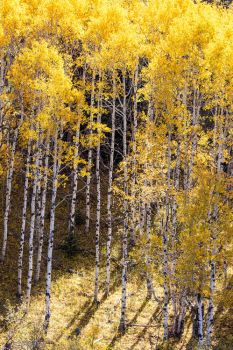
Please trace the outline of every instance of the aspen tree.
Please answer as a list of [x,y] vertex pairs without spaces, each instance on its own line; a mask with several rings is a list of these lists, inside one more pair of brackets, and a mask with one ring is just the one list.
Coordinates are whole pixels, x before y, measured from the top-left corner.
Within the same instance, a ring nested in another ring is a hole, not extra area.
[[52,263],[53,249],[54,241],[55,219],[55,215],[56,203],[58,183],[58,178],[60,167],[61,162],[59,158],[60,156],[58,147],[58,131],[56,128],[54,138],[54,144],[53,146],[54,150],[53,171],[52,194],[50,212],[50,224],[49,228],[48,247],[47,260],[46,283],[46,287],[45,296],[46,302],[45,309],[45,313],[44,328],[46,332],[48,330],[51,313],[50,309],[51,291],[51,285]]
[[73,186],[72,191],[71,204],[69,222],[69,240],[72,240],[74,236],[75,230],[75,217],[76,201],[77,197],[78,181],[78,159],[79,155],[80,129],[80,121],[78,121],[76,128],[75,140],[74,145],[75,149],[74,154],[74,160],[73,179]]
[[203,344],[203,302],[202,297],[199,292],[196,297],[197,301],[197,313],[198,317],[197,321],[198,325],[198,344],[199,348],[201,348]]
[[[75,218],[77,195],[78,187],[78,183],[79,173],[78,175],[80,160],[81,162],[80,155],[80,129],[82,121],[81,109],[84,104],[84,97],[82,92],[77,90],[73,92],[74,96],[74,100],[77,106],[77,118],[75,115],[74,124],[75,124],[73,128],[75,132],[75,134],[73,142],[74,152],[72,160],[72,189],[69,219],[68,236],[68,240],[69,244],[73,242],[75,235]],[[85,80],[86,68],[84,68],[82,79],[83,84],[85,85]]]
[[[119,327],[121,332],[124,333],[126,329],[126,311],[127,293],[126,295],[127,289],[127,263],[128,253],[128,236],[129,224],[128,226],[129,215],[128,202],[126,198],[124,198],[123,201],[123,211],[124,219],[123,223],[122,244],[122,274],[121,281],[122,285],[121,306],[120,323]],[[126,78],[123,74],[123,154],[125,158],[127,155],[127,120],[126,91]],[[128,193],[128,177],[127,164],[125,163],[123,168],[124,176],[123,184],[124,196],[126,197]]]
[[[157,300],[155,293],[154,287],[153,285],[152,276],[150,271],[151,269],[150,264],[151,266],[151,261],[150,263],[151,258],[152,257],[148,256],[148,252],[146,252],[146,266],[147,270],[146,273],[147,293],[148,298],[154,298],[154,300]],[[151,241],[151,205],[152,204],[148,203],[146,205],[146,232],[148,243],[146,249],[150,251]]]
[[116,74],[117,73],[113,72],[113,100],[112,107],[111,130],[111,141],[110,152],[109,175],[108,185],[107,202],[107,220],[108,224],[107,243],[107,249],[106,256],[107,254],[106,267],[106,292],[107,296],[109,294],[110,282],[110,274],[111,262],[110,264],[111,257],[111,253],[112,231],[112,195],[113,173],[114,161],[115,139],[115,129],[116,107]]
[[164,316],[164,340],[168,340],[168,307],[169,299],[168,276],[168,240],[169,220],[170,212],[169,214],[170,201],[169,194],[170,196],[171,176],[171,125],[168,125],[168,136],[167,159],[167,189],[165,203],[165,217],[164,224],[162,224],[163,238],[163,265],[164,287],[164,304],[163,308]]
[[27,307],[29,308],[31,293],[32,284],[33,268],[34,243],[35,224],[36,222],[36,198],[38,186],[38,177],[39,155],[39,140],[36,145],[36,147],[34,155],[34,162],[33,167],[34,165],[33,174],[33,182],[31,200],[31,217],[30,221],[29,238],[29,252],[28,269],[27,284],[26,297]]
[[[100,222],[101,216],[101,189],[100,166],[100,150],[101,142],[100,133],[98,130],[98,143],[96,153],[96,186],[97,194],[96,217],[96,221],[95,244],[95,248],[96,252],[95,261],[95,281],[94,296],[94,300],[97,304],[98,303],[99,281],[100,258],[100,226],[101,220]],[[98,110],[97,119],[97,124],[99,125],[101,124],[102,94],[102,89],[99,85],[98,100],[97,106]],[[101,78],[101,73],[100,75],[100,79],[99,84],[101,84],[102,83]]]
[[42,253],[44,238],[45,215],[47,196],[48,179],[49,165],[49,159],[50,141],[48,136],[45,152],[44,173],[43,183],[42,188],[41,205],[40,212],[40,222],[38,240],[39,238],[38,244],[37,257],[36,261],[35,282],[37,283],[39,280],[40,276]]
[[4,89],[5,81],[5,62],[4,57],[1,57],[1,61],[0,80],[0,145],[2,144],[3,138],[3,121],[4,117],[3,112],[3,103],[1,97],[2,94]]
[[31,141],[29,138],[28,143],[27,156],[25,173],[24,192],[23,204],[22,217],[21,229],[20,238],[20,244],[18,260],[18,267],[17,288],[17,295],[20,299],[21,298],[22,292],[22,280],[23,260],[24,247],[25,239],[26,224],[27,212],[28,200],[29,180],[30,163],[31,159]]
[[42,165],[43,150],[42,141],[42,136],[41,129],[39,126],[38,139],[39,140],[38,147],[38,168],[37,173],[38,181],[36,199],[36,222],[35,226],[36,238],[36,243],[35,247],[39,248],[38,247],[39,243],[39,233],[41,222],[40,223],[41,211],[41,200],[42,200],[41,196],[41,192],[42,188],[41,189],[42,175],[41,171]]
[[11,199],[12,189],[12,185],[14,169],[15,155],[16,151],[16,147],[18,136],[18,126],[15,131],[14,129],[13,135],[13,139],[11,148],[10,157],[7,173],[6,188],[6,194],[5,205],[4,220],[3,241],[1,255],[1,261],[4,262],[6,253],[8,234],[8,224],[10,211]]
[[[138,124],[137,100],[138,80],[138,71],[139,69],[138,64],[137,66],[134,73],[133,82],[133,118],[132,139],[132,144],[133,144],[132,148],[132,152],[135,153],[136,149],[136,136]],[[132,214],[130,229],[130,240],[132,245],[135,245],[136,239],[136,229],[137,225],[136,214],[136,203],[132,203],[131,208],[131,216]],[[136,178],[135,180],[136,174],[135,175],[133,171],[132,178],[132,193],[134,192],[134,188],[136,180]],[[133,168],[135,165],[135,161],[133,161]]]
[[[89,232],[90,224],[90,205],[91,207],[90,198],[91,180],[91,176],[92,156],[93,151],[92,146],[92,142],[90,139],[90,146],[88,152],[88,171],[86,189],[86,215],[85,232],[87,233]],[[93,68],[91,84],[91,94],[90,113],[90,124],[94,123],[93,122],[93,111],[95,100],[95,85],[96,73],[95,68]],[[92,124],[89,130],[90,136],[91,138],[92,132],[92,126],[93,128]]]

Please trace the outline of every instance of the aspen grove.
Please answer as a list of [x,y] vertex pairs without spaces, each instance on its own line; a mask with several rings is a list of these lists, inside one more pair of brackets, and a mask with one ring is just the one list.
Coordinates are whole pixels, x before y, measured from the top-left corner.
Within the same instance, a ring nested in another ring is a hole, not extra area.
[[[177,0],[0,0],[0,139],[1,239],[0,346],[4,349],[125,349],[233,349],[232,291],[233,185],[233,7],[228,2]],[[144,316],[143,321],[138,321],[141,312]]]

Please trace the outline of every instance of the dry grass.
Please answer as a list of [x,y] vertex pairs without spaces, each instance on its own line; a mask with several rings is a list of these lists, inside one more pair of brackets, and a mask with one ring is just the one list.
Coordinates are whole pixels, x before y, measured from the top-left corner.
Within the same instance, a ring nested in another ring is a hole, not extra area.
[[[120,253],[119,237],[115,233],[113,254],[117,259],[113,260],[112,267],[111,294],[106,298],[104,294],[105,269],[104,265],[105,257],[104,245],[105,239],[105,221],[102,222],[102,263],[100,281],[100,305],[93,304],[94,272],[94,221],[92,225],[92,231],[88,237],[83,234],[83,224],[78,224],[77,229],[77,238],[79,243],[80,251],[75,257],[69,258],[60,248],[67,231],[67,220],[63,219],[68,217],[68,204],[64,201],[62,206],[57,208],[57,216],[52,281],[52,315],[48,333],[45,338],[42,331],[44,308],[46,246],[44,250],[44,262],[41,282],[33,288],[30,310],[29,314],[22,318],[22,311],[16,311],[17,300],[15,295],[16,289],[17,254],[19,237],[20,217],[11,217],[7,263],[2,268],[0,279],[1,286],[0,291],[0,308],[2,315],[2,330],[0,336],[0,347],[4,345],[8,336],[14,334],[12,350],[36,349],[34,341],[44,339],[41,343],[41,349],[48,350],[89,350],[93,349],[100,350],[108,349],[121,350],[153,350],[165,349],[162,345],[162,305],[152,300],[147,300],[146,282],[142,274],[132,268],[129,272],[128,288],[127,319],[128,325],[126,333],[122,335],[118,332],[121,292],[121,269],[118,257]],[[222,305],[218,310],[216,321],[216,350],[232,350],[232,346],[227,344],[233,344],[229,338],[233,321],[229,311],[232,307],[232,301],[226,308]],[[180,341],[171,341],[167,349],[182,350],[187,349],[194,350],[195,347],[190,339],[192,325],[188,315],[184,335]],[[83,216],[84,202],[81,194],[78,201],[78,213]],[[20,206],[21,198],[15,194],[13,215]],[[25,245],[24,271],[27,272],[27,244]],[[162,295],[161,286],[157,285],[156,292],[158,296]],[[226,333],[220,335],[219,330],[223,325],[226,329]],[[25,290],[26,274],[24,274],[24,288]],[[221,306],[222,299],[220,294],[219,305]],[[223,336],[229,333],[227,340]],[[77,328],[81,334],[76,335]],[[223,344],[221,338],[225,339]],[[232,293],[228,299],[231,299]]]

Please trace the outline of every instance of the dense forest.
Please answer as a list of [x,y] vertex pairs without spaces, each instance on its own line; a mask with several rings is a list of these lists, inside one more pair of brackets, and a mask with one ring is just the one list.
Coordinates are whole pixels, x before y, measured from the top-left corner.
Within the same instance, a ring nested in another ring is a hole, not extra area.
[[2,350],[47,349],[88,350],[197,349],[233,350],[233,278],[232,274],[233,202],[233,8],[230,1],[147,0],[0,0],[0,188],[1,194],[0,237],[0,346]]

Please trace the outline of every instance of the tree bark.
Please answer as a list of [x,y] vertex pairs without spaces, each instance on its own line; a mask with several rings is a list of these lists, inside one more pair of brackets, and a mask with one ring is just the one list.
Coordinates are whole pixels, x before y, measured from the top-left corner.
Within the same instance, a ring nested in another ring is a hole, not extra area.
[[46,152],[44,168],[45,170],[43,186],[41,201],[40,221],[39,234],[39,241],[37,255],[36,267],[35,280],[36,284],[39,281],[40,277],[41,266],[42,254],[44,238],[45,217],[46,204],[47,198],[47,189],[48,181],[49,161],[49,156],[50,142],[51,141],[47,140]]
[[77,127],[75,139],[75,149],[74,160],[73,179],[73,185],[71,203],[70,213],[69,222],[69,234],[70,238],[73,238],[75,233],[75,218],[76,202],[77,198],[78,180],[78,168],[77,159],[79,155],[79,148],[80,128],[80,122],[79,120]]
[[176,330],[175,335],[179,337],[180,337],[184,327],[184,322],[186,309],[185,298],[185,292],[183,292],[181,297],[180,306],[180,312],[178,317]]
[[27,285],[26,296],[27,308],[29,308],[31,293],[32,284],[33,266],[34,241],[35,224],[36,214],[36,198],[38,182],[38,169],[39,161],[38,146],[38,142],[35,157],[35,168],[33,174],[34,175],[32,191],[31,202],[31,217],[30,221],[29,242],[29,251],[28,270]]
[[116,79],[114,74],[113,79],[113,99],[112,118],[112,122],[111,143],[110,154],[109,175],[108,187],[107,202],[107,221],[108,225],[107,242],[107,252],[106,273],[106,295],[110,294],[109,293],[110,283],[111,261],[111,253],[112,231],[112,194],[113,172],[114,162],[115,140],[115,127],[116,105]]
[[168,213],[167,211],[166,218],[166,224],[164,228],[163,226],[163,272],[164,282],[163,286],[164,292],[164,303],[163,307],[164,323],[163,322],[164,333],[163,337],[165,341],[168,340],[168,315],[169,317],[168,311],[169,297],[168,278],[168,244],[167,227],[166,229],[168,217]]
[[[131,188],[132,196],[134,196],[136,180],[136,161],[135,157],[136,149],[136,137],[138,125],[138,110],[137,106],[138,86],[138,79],[139,69],[138,64],[137,66],[134,73],[133,84],[133,122],[132,139],[133,147],[132,145],[133,157],[133,166]],[[130,222],[130,242],[133,247],[136,243],[136,228],[138,225],[136,214],[136,205],[135,201],[132,201],[130,207],[130,214],[131,218]]]
[[0,62],[1,62],[0,79],[0,147],[1,147],[3,139],[3,106],[1,96],[4,90],[5,82],[5,65],[4,58],[2,57]]
[[163,308],[164,318],[164,340],[166,341],[168,338],[168,319],[169,315],[168,311],[169,297],[168,274],[168,231],[169,219],[170,193],[171,170],[171,125],[169,125],[168,128],[168,136],[167,161],[168,165],[167,176],[167,188],[165,202],[166,210],[165,225],[166,226],[162,227],[163,233],[163,265],[164,287],[164,304]]
[[198,346],[200,350],[203,345],[203,303],[202,298],[200,294],[201,293],[198,293],[196,298],[197,308],[197,312],[198,320],[197,318],[198,334]]
[[151,206],[149,202],[148,204],[147,202],[145,211],[146,213],[146,228],[147,242],[145,255],[146,265],[147,270],[146,271],[147,294],[147,296],[149,299],[154,298],[154,300],[157,300],[154,289],[151,271],[150,272],[151,266],[151,258],[149,254],[151,246]]
[[14,132],[10,159],[9,166],[7,173],[6,192],[4,220],[3,238],[3,242],[1,256],[1,262],[4,262],[6,254],[7,243],[8,237],[8,225],[10,209],[11,201],[12,185],[14,169],[15,155],[16,151],[16,147],[18,135],[18,127]]
[[46,291],[45,295],[46,303],[45,315],[44,326],[45,331],[47,332],[49,325],[51,313],[50,307],[51,293],[51,285],[52,263],[53,247],[54,241],[55,219],[56,199],[57,195],[58,181],[58,177],[60,168],[60,164],[58,152],[58,146],[57,142],[58,134],[57,130],[54,140],[54,152],[53,175],[52,196],[51,200],[50,219],[49,235],[48,242],[47,264],[46,281]]
[[212,336],[213,328],[214,308],[214,302],[213,297],[215,289],[215,279],[216,265],[214,261],[212,261],[211,264],[210,284],[210,295],[208,307],[207,320],[207,324],[206,343],[209,348],[211,345]]
[[[99,280],[100,258],[100,229],[101,207],[101,201],[100,170],[100,149],[101,139],[99,134],[99,137],[96,158],[96,171],[97,193],[97,197],[96,218],[96,224],[95,245],[95,252],[96,250],[95,259],[95,279],[94,298],[94,302],[98,303],[99,284]],[[100,108],[102,107],[101,97],[101,91],[99,91],[98,102],[98,110],[99,110],[97,118],[97,124],[101,123],[101,112]]]
[[[88,171],[89,173],[87,177],[86,192],[86,218],[85,229],[85,233],[88,233],[90,228],[90,195],[91,179],[91,175],[92,155],[93,151],[92,149],[91,140],[90,142],[90,146],[88,152]],[[96,76],[95,69],[93,69],[92,82],[91,101],[90,109],[91,107],[90,116],[90,121],[91,125],[93,122],[93,111],[95,95],[95,78]],[[91,126],[89,131],[90,133],[90,137],[92,137],[92,133],[93,133],[92,129],[92,125]]]
[[25,238],[26,223],[27,213],[28,199],[29,179],[30,164],[31,156],[31,142],[29,139],[28,144],[27,156],[25,173],[24,192],[23,202],[22,221],[21,225],[20,244],[18,260],[18,266],[17,287],[17,295],[20,299],[21,298],[22,294],[22,279],[23,259],[24,248]]
[[[127,269],[128,247],[128,216],[129,218],[128,211],[128,202],[126,198],[124,198],[123,209],[124,221],[123,225],[122,246],[122,276],[121,280],[122,284],[121,307],[120,322],[119,329],[121,333],[124,333],[126,329],[126,314],[127,292]],[[126,159],[127,153],[127,123],[126,92],[126,85],[125,76],[123,76],[123,87],[124,91],[123,102],[123,153],[124,159]],[[124,193],[126,197],[128,193],[128,175],[127,166],[125,163],[124,168]]]

